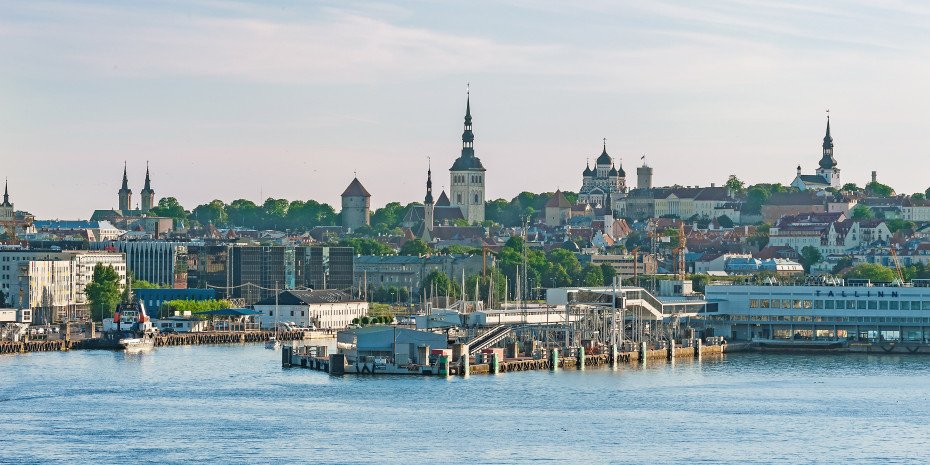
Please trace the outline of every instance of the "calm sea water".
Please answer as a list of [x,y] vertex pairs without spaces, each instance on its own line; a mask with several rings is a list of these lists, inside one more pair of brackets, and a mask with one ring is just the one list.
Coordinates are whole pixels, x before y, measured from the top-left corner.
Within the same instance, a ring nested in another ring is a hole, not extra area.
[[725,357],[625,365],[618,368],[515,373],[450,379],[411,377],[335,377],[305,369],[280,367],[280,353],[255,345],[169,347],[138,355],[101,351],[0,356],[0,463],[503,463],[516,462],[619,463],[930,463],[930,357],[910,356],[732,354]]

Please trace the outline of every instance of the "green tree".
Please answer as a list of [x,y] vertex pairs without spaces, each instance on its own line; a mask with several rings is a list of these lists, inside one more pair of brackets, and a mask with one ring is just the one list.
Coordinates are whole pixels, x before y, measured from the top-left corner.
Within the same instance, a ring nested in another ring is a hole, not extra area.
[[159,310],[161,316],[171,316],[174,314],[183,315],[189,312],[191,317],[203,319],[209,318],[209,316],[203,315],[197,315],[197,313],[209,311],[227,309],[232,307],[232,302],[224,299],[208,299],[206,300],[174,300],[163,303]]
[[926,199],[926,197],[924,193],[915,193],[910,196],[912,201],[920,203],[924,202]]
[[569,276],[569,283],[561,286],[566,286],[576,281],[580,281],[582,277],[581,272],[582,268],[580,263],[574,253],[564,249],[552,249],[547,255],[547,257],[553,266],[558,266]]
[[744,192],[744,182],[740,180],[734,175],[730,175],[724,186],[730,190],[734,193],[738,194]]
[[190,216],[202,225],[205,225],[211,223],[215,225],[225,225],[228,221],[228,216],[226,211],[227,205],[220,200],[214,200],[207,204],[200,205],[193,209]]
[[894,218],[886,221],[886,224],[892,234],[900,230],[908,231],[912,231],[916,228],[916,224],[914,222],[908,221],[901,219]]
[[238,199],[229,204],[226,209],[227,217],[230,225],[253,228],[258,226],[260,215],[260,209],[254,202],[244,199]]
[[875,196],[882,197],[889,197],[894,195],[894,191],[891,187],[884,184],[878,183],[877,181],[873,181],[865,185],[865,191],[870,194]]
[[844,279],[868,279],[874,282],[890,282],[894,280],[895,273],[892,269],[880,264],[868,263],[860,263],[844,274]]
[[428,254],[432,251],[427,244],[423,241],[419,239],[412,239],[405,242],[401,247],[400,251],[400,255],[415,256]]
[[852,258],[847,256],[843,256],[845,257],[840,258],[834,266],[832,270],[832,274],[837,275],[842,271],[852,266],[853,262]]
[[415,205],[420,205],[414,203],[410,204],[406,207],[397,202],[392,202],[376,210],[371,216],[370,220],[371,224],[384,224],[387,229],[391,229],[399,225],[405,216],[405,211]]
[[[468,299],[474,299],[474,293],[477,285],[478,293],[478,299],[489,303],[489,290],[493,292],[493,300],[495,305],[503,300],[506,284],[505,276],[498,269],[490,268],[485,276],[479,275],[474,275],[467,277],[465,291]],[[491,281],[493,275],[493,282]]]
[[420,290],[421,294],[429,297],[434,296],[445,296],[456,297],[461,296],[461,288],[460,284],[450,279],[444,272],[437,270],[432,270],[423,279]]
[[868,206],[860,204],[856,206],[853,210],[852,215],[853,219],[860,220],[868,220],[874,218],[874,214]]
[[857,192],[861,190],[855,183],[845,183],[841,188],[842,191],[855,192]]
[[352,247],[357,255],[385,255],[394,254],[394,250],[390,247],[386,245],[371,239],[361,238],[346,238],[338,242],[338,245],[344,247]]
[[112,315],[116,305],[120,300],[121,295],[120,290],[120,277],[111,265],[104,266],[103,264],[99,263],[94,266],[92,281],[85,286],[85,291],[90,307],[92,318],[95,321],[100,321]]
[[734,227],[734,222],[726,215],[722,215],[716,218],[719,225],[723,228],[729,229]]
[[157,206],[151,208],[150,214],[156,216],[172,218],[175,227],[180,227],[186,224],[188,215],[184,208],[179,203],[175,197],[166,197],[160,199]]
[[582,284],[586,286],[602,286],[604,283],[604,277],[600,266],[596,266],[588,263],[583,269],[581,273],[582,277]]
[[611,265],[607,263],[602,263],[600,266],[603,279],[603,285],[608,286],[612,285],[614,279],[617,275],[616,269]]
[[928,187],[925,191],[925,198],[930,198],[930,187]]
[[133,276],[132,283],[132,289],[159,289],[167,287],[159,284],[150,283],[150,282],[143,280],[135,279]]
[[475,254],[482,253],[482,250],[457,244],[452,244],[441,249],[440,252],[444,254],[456,255],[465,254]]
[[810,274],[810,270],[813,265],[819,262],[823,259],[822,253],[816,248],[812,246],[805,246],[801,251],[801,258],[800,262],[802,265],[806,274]]

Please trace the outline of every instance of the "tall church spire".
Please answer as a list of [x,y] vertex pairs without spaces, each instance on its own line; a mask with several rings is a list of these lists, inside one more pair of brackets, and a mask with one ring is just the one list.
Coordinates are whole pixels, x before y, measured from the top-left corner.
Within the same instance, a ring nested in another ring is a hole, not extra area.
[[119,202],[119,210],[123,211],[123,212],[131,210],[131,200],[132,192],[128,186],[128,182],[127,169],[126,162],[124,162],[124,171],[121,188],[118,192]]
[[146,172],[145,180],[144,184],[143,191],[147,190],[151,190],[150,177],[149,167],[147,161]]
[[464,157],[474,157],[474,147],[473,149],[474,135],[472,129],[472,117],[470,111],[470,90],[467,90],[466,112],[464,120],[464,131],[462,137],[463,144],[462,155]]
[[833,151],[834,145],[830,130],[830,120],[828,114],[827,118],[826,133],[823,142],[823,153],[822,158],[819,163],[820,167],[825,170],[832,169],[837,166],[837,162],[833,155]]
[[12,207],[12,206],[9,201],[8,186],[8,180],[5,179],[5,186],[2,206],[7,207]]
[[148,163],[147,161],[146,171],[146,175],[145,179],[144,186],[140,193],[141,195],[141,208],[142,212],[148,212],[154,205],[154,191],[151,187],[150,175],[149,170]]
[[431,166],[428,165],[428,176],[426,184],[426,191],[425,202],[424,200],[425,205],[432,205],[434,202],[432,192],[431,170]]

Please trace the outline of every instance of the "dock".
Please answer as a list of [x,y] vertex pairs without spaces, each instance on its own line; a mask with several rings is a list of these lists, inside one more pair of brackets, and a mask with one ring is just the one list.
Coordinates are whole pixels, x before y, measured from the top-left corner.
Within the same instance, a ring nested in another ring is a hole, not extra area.
[[[267,341],[275,335],[275,331],[237,331],[233,332],[199,332],[164,334],[156,336],[155,347],[187,345],[246,343],[258,343]],[[51,340],[0,341],[0,354],[15,354],[35,352],[44,352],[99,349],[100,338],[67,339]],[[334,337],[334,331],[278,331],[277,340],[284,341],[308,340]]]
[[503,349],[478,357],[468,356],[468,347],[457,348],[457,361],[453,362],[451,357],[439,356],[429,365],[412,364],[396,366],[386,359],[375,357],[365,357],[353,363],[349,362],[344,353],[328,354],[326,348],[321,346],[286,346],[282,348],[282,366],[287,367],[303,367],[336,375],[351,374],[397,374],[438,375],[442,376],[492,374],[537,370],[570,369],[583,369],[587,367],[611,366],[623,363],[635,363],[658,359],[697,358],[708,355],[721,355],[725,353],[745,350],[745,344],[696,345],[677,345],[660,349],[648,349],[644,344],[634,351],[609,351],[605,353],[588,353],[582,348],[535,350],[533,356],[519,356],[515,350],[510,350],[509,357],[503,357]]

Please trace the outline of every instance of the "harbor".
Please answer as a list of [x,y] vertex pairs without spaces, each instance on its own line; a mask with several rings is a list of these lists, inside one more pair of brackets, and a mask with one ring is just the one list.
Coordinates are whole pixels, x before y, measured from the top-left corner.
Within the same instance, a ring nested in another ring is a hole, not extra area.
[[[200,332],[164,334],[155,335],[154,346],[159,347],[187,345],[259,343],[267,341],[275,337],[275,331],[233,331],[231,332]],[[101,345],[101,339],[94,337],[89,338],[73,339],[68,338],[48,340],[44,339],[19,341],[0,341],[0,354],[16,354],[33,352],[65,351],[98,349]],[[331,331],[277,331],[278,340],[286,341],[320,339],[331,339],[335,334]]]

